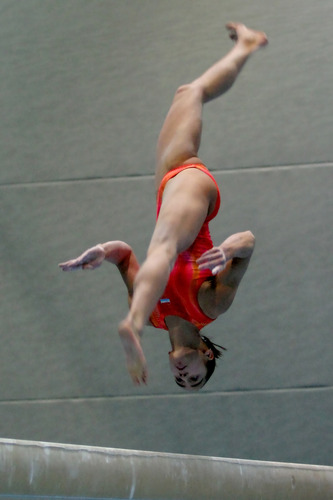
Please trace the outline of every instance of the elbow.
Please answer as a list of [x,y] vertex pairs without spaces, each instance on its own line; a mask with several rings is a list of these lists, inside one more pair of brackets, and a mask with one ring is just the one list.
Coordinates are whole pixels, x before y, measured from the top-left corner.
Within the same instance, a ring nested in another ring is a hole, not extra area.
[[249,239],[252,243],[254,247],[255,244],[255,237],[253,233],[251,232],[253,231],[248,230],[247,233]]
[[255,245],[255,237],[253,233],[249,230],[247,232],[246,230],[247,245],[249,250],[249,254],[251,255],[254,249]]

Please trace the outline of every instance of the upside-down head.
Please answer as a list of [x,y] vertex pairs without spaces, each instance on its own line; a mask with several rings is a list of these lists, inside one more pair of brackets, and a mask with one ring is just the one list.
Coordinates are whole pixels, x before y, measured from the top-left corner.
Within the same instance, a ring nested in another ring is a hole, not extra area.
[[169,352],[169,358],[170,368],[175,378],[175,383],[186,390],[199,390],[206,384],[214,372],[216,365],[216,360],[222,356],[222,352],[225,348],[214,343],[208,338],[204,336],[201,336],[200,346],[196,349],[188,347],[180,347]]

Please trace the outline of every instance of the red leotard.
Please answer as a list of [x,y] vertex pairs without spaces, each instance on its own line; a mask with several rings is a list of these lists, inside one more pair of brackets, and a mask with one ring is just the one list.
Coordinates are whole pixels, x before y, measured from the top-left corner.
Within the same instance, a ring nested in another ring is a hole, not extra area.
[[162,197],[165,186],[169,179],[175,176],[180,172],[188,168],[196,168],[201,170],[209,176],[214,182],[217,188],[217,200],[213,211],[206,219],[197,237],[192,245],[185,251],[178,255],[164,292],[156,306],[150,317],[150,321],[154,327],[168,330],[164,320],[166,316],[178,316],[190,322],[200,329],[214,320],[204,314],[199,305],[198,300],[198,292],[202,284],[207,278],[213,276],[209,269],[199,270],[196,261],[196,259],[213,246],[209,230],[209,221],[213,219],[217,214],[220,206],[220,194],[218,186],[213,176],[203,164],[188,164],[179,167],[168,172],[163,178],[158,191],[157,200],[157,217],[158,217],[162,201]]

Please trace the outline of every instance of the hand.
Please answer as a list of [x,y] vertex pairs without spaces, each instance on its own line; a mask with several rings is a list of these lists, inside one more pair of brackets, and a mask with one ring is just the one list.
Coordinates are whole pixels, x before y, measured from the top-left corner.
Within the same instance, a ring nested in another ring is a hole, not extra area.
[[63,271],[73,271],[79,269],[95,269],[101,265],[105,258],[105,253],[104,249],[102,245],[97,245],[87,250],[81,255],[75,259],[73,259],[63,263],[60,263],[59,266]]
[[213,247],[207,251],[203,254],[197,259],[197,263],[200,270],[205,269],[210,269],[213,275],[215,275],[226,268],[227,260],[225,254],[221,247]]

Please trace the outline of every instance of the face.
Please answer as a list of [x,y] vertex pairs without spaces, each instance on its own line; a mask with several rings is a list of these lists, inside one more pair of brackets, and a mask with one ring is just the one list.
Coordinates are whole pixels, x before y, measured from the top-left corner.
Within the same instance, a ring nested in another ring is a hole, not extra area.
[[210,354],[207,350],[207,354],[198,349],[186,348],[181,348],[176,351],[171,351],[169,354],[169,358],[170,368],[175,378],[177,384],[187,390],[199,390],[204,384],[204,380],[207,371],[206,366],[206,361],[210,358]]

